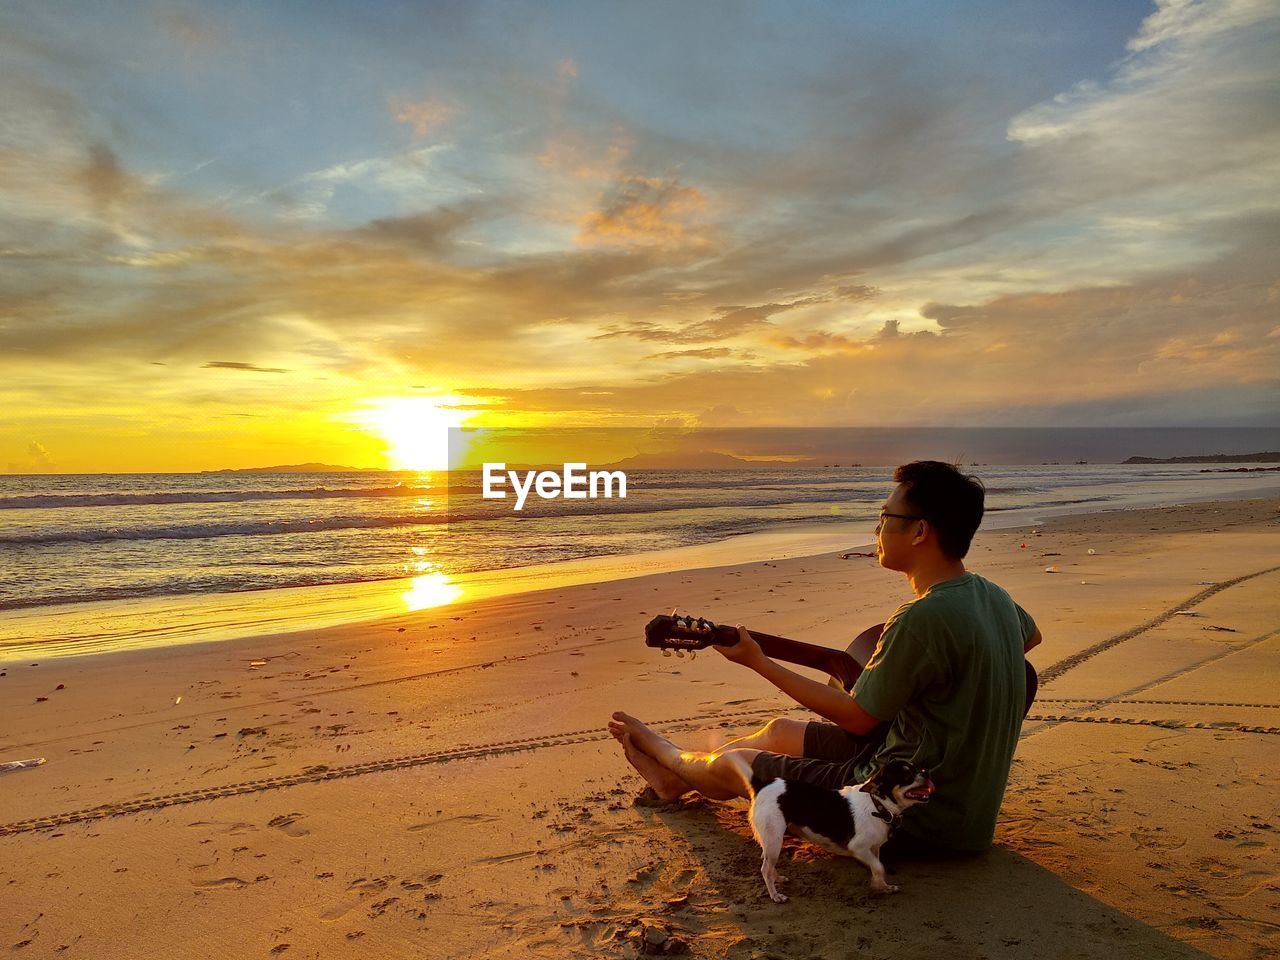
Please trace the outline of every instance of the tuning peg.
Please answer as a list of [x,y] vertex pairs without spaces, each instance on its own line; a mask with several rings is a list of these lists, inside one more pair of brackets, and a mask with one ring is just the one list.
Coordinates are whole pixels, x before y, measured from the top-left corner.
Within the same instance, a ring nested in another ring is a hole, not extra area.
[[667,657],[672,657],[672,650],[668,648],[664,648],[662,651],[662,656]]
[[675,652],[676,656],[683,659],[685,655],[685,651],[683,649],[677,648]]
[[697,654],[697,650],[691,650],[689,654],[689,658],[691,661],[696,659]]

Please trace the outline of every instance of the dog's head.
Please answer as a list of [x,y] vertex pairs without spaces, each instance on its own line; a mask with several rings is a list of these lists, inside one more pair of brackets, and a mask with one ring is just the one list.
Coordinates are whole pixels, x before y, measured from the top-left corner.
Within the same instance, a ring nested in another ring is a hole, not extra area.
[[867,792],[893,802],[901,808],[928,801],[934,789],[934,785],[928,775],[928,771],[903,760],[894,760],[877,770],[860,788],[863,792]]

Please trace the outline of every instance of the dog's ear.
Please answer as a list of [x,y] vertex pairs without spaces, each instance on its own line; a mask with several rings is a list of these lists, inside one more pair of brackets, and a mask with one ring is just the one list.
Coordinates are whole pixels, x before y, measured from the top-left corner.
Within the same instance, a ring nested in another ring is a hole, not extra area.
[[859,788],[860,792],[873,793],[879,795],[881,792],[881,782],[885,768],[881,767],[876,770]]

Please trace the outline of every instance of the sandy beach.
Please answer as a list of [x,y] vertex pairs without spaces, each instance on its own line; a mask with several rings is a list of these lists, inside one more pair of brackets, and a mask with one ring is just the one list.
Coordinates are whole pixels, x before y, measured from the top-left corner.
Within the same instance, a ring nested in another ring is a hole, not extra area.
[[863,868],[789,839],[785,862],[792,900],[779,906],[766,897],[742,802],[651,808],[632,805],[641,784],[604,728],[611,710],[626,709],[689,748],[709,749],[775,715],[804,716],[758,677],[709,652],[693,660],[665,659],[641,643],[645,620],[673,608],[837,647],[911,597],[905,580],[868,560],[821,556],[646,576],[461,602],[353,626],[95,656],[0,664],[0,762],[44,756],[44,766],[0,774],[0,948],[22,957],[613,957],[683,953],[697,957],[1271,957],[1280,934],[1280,502],[1271,498],[1059,518],[1037,528],[982,532],[967,566],[1005,586],[1040,623],[1046,641],[1030,655],[1043,681],[1022,736],[993,849],[972,861],[895,864],[896,897],[871,898]]

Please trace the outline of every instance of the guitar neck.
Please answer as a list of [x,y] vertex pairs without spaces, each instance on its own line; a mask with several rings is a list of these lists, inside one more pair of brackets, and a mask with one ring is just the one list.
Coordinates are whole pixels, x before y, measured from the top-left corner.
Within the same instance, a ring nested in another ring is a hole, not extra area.
[[864,666],[846,652],[751,630],[751,634],[767,657],[823,671],[835,679],[846,691],[851,690]]

